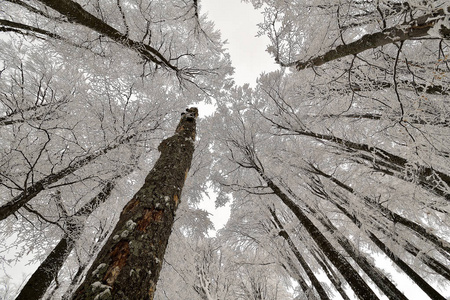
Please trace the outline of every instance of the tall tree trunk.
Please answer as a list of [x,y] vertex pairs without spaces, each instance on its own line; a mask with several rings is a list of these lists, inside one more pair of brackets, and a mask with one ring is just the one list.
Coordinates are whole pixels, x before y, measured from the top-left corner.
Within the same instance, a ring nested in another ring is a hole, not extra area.
[[[40,2],[56,11],[67,18],[68,21],[82,25],[102,35],[107,37],[116,42],[142,55],[146,59],[159,65],[175,71],[179,71],[177,67],[171,64],[171,62],[164,57],[158,50],[144,43],[130,39],[128,35],[124,34],[119,31],[87,11],[77,2],[70,0],[37,0]],[[27,6],[20,4],[24,7],[30,10]]]
[[[431,286],[418,274],[410,267],[373,233],[368,229],[365,231],[369,238],[387,256],[417,284],[427,295],[433,299],[446,300],[443,296]],[[363,228],[363,223],[346,208],[331,197],[325,195],[326,199],[333,204],[346,216],[359,228]],[[388,228],[382,228],[383,225],[375,225],[375,223],[381,223],[375,217],[373,221],[369,221],[371,225],[376,227],[376,229],[386,235],[390,235]],[[417,257],[419,250],[407,241],[403,247],[409,252]],[[424,264],[435,266],[437,262],[426,254],[420,259],[426,263]],[[430,267],[442,276],[441,272],[446,267],[440,264],[435,267],[439,270],[437,272],[434,267]],[[314,183],[318,186],[313,190],[322,190],[323,187],[319,181],[315,180]],[[348,206],[349,204],[347,200],[340,197],[337,198]],[[346,184],[340,183],[342,187]],[[427,260],[424,258],[430,258]],[[443,276],[445,277],[445,271]]]
[[[316,207],[313,207],[303,201],[302,203],[305,205],[310,212],[335,239],[339,244],[359,266],[389,299],[408,300],[386,276],[379,270],[362,254],[357,251],[349,239],[340,232],[329,219],[326,215],[318,211]],[[285,187],[290,195],[297,199],[297,196],[287,187]],[[320,189],[317,189],[312,185],[313,192],[320,193]],[[321,194],[317,196],[323,196]]]
[[281,222],[277,216],[275,210],[269,207],[269,211],[276,226],[280,229],[279,234],[284,240],[288,243],[289,247],[294,254],[310,280],[313,286],[316,290],[319,295],[320,299],[324,300],[328,300],[330,299],[317,278],[295,245],[288,233],[284,228]]
[[286,272],[297,282],[304,294],[307,292],[309,288],[301,273],[300,272],[297,267],[295,267],[293,262],[291,258],[288,256],[284,259],[286,259],[286,264],[282,263],[281,264],[281,265]]
[[[310,165],[312,171],[316,174],[328,179],[341,188],[358,197],[363,198],[362,201],[366,204],[372,209],[376,210],[389,220],[395,223],[403,225],[406,228],[410,230],[419,236],[426,239],[435,245],[435,246],[447,259],[450,252],[450,247],[447,242],[432,233],[421,225],[411,221],[385,207],[379,203],[372,199],[368,197],[359,195],[354,189],[331,175],[327,174],[321,170],[312,165]],[[341,199],[347,204],[349,204],[347,200]]]
[[194,150],[194,141],[196,133],[196,120],[198,113],[197,108],[190,108],[182,117],[174,135],[162,141],[158,148],[161,153],[159,158],[147,176],[144,184],[124,208],[115,228],[105,244],[95,259],[84,281],[74,294],[73,300],[114,299],[153,299],[165,252],[174,221],[175,213],[177,209],[183,186],[189,170]]
[[[390,258],[394,264],[395,264],[410,277],[410,279],[414,282],[432,299],[441,300],[445,300],[445,298],[436,290],[431,286],[417,273],[410,267],[373,233],[369,230],[365,230],[366,233],[370,240],[382,250],[384,254]],[[356,225],[360,228],[364,225],[354,216],[343,207],[331,199],[329,200],[350,219]],[[417,253],[414,254],[417,255]]]
[[56,182],[80,169],[98,157],[128,142],[137,135],[134,134],[122,139],[119,142],[97,151],[81,159],[72,162],[65,168],[55,173],[51,174],[40,180],[34,183],[30,187],[25,186],[24,191],[8,202],[0,207],[0,221],[15,213],[16,212],[27,203],[50,185]]
[[329,264],[324,256],[316,250],[317,251],[312,251],[312,254],[318,263],[322,268],[327,276],[341,296],[344,300],[350,300],[349,296],[347,294],[343,288],[342,286],[342,282],[334,271]]
[[68,223],[66,225],[66,232],[63,237],[55,247],[28,280],[15,300],[39,300],[45,293],[48,288],[59,272],[62,267],[64,262],[69,255],[78,239],[83,231],[84,225],[85,224],[74,221],[72,221],[74,217],[87,216],[92,213],[95,209],[109,197],[114,187],[114,182],[108,182],[104,187],[100,193],[93,198],[75,213],[73,217],[69,217]]
[[[361,299],[367,300],[372,299],[379,299],[376,295],[353,267],[344,257],[328,240],[294,201],[289,198],[274,182],[265,175],[261,168],[257,166],[255,162],[252,162],[252,166],[258,173],[268,186],[274,193],[294,214],[298,219],[302,225],[316,243],[320,249],[327,257],[330,261],[347,281],[357,296]],[[244,149],[248,152],[255,156],[253,149]],[[249,159],[253,160],[253,157]]]

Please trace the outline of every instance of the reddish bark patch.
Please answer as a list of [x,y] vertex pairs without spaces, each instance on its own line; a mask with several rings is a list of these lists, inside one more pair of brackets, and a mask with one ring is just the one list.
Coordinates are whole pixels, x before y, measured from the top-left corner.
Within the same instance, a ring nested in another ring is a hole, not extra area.
[[146,232],[146,228],[153,222],[158,222],[162,221],[163,211],[159,210],[153,210],[145,209],[144,211],[144,215],[137,223],[137,230],[141,231]]
[[176,129],[176,133],[178,133],[184,130],[184,126],[180,126]]
[[110,258],[113,260],[105,275],[103,279],[108,285],[112,286],[117,277],[122,269],[126,265],[126,261],[130,254],[130,250],[128,242],[124,241],[120,241],[113,249],[110,254]]
[[131,199],[124,208],[123,210],[123,214],[127,213],[137,206],[139,204],[139,200],[136,198],[138,197]]

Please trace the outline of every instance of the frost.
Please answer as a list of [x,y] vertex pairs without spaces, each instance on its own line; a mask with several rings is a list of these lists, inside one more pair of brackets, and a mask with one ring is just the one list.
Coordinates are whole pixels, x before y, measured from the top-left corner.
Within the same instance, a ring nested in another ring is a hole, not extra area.
[[106,289],[108,290],[105,290],[99,294],[93,299],[95,300],[102,300],[111,299],[111,294],[110,289]]
[[440,38],[444,38],[443,37],[440,31],[443,27],[446,28],[450,28],[450,17],[445,17],[447,18],[441,19],[433,25],[434,26],[429,29],[427,33],[432,37]]
[[115,235],[113,238],[114,241],[117,241],[115,240],[119,239],[119,235]]
[[101,290],[106,290],[104,289],[108,290],[111,289],[111,286],[105,285],[100,282],[101,281],[97,281],[91,284],[92,290],[93,291],[95,292]]
[[133,223],[133,220],[129,220],[126,222],[126,226],[129,230],[133,230],[136,226],[137,225],[134,221]]
[[121,234],[120,236],[123,238],[127,237],[129,233],[129,231],[128,230],[124,230]]
[[108,266],[104,263],[102,263],[95,269],[97,270],[94,270],[92,274],[95,275],[99,272],[105,267]]

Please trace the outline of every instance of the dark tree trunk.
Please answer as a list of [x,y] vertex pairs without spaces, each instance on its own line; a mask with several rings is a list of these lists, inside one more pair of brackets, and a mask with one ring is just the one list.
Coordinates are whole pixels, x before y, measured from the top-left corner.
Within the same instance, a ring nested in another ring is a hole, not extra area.
[[[83,224],[74,223],[69,220],[67,226],[65,235],[32,275],[22,289],[16,300],[39,300],[45,293],[48,288],[59,272],[64,262],[71,252],[83,230]],[[76,217],[89,215],[94,210],[109,197],[114,187],[114,183],[110,182],[104,186],[101,192],[82,207],[74,216]]]
[[312,254],[318,263],[322,268],[327,276],[341,296],[344,300],[350,300],[349,296],[346,293],[342,286],[342,282],[341,281],[336,274],[327,261],[326,258],[317,251],[313,251]]
[[[405,274],[409,276],[411,280],[417,284],[431,299],[442,300],[446,300],[443,296],[431,286],[418,274],[406,263],[398,256],[384,243],[373,233],[369,230],[366,230],[366,233],[371,241],[376,245],[382,250],[384,254],[390,258]],[[362,227],[362,223],[342,206],[330,199],[336,206],[338,208],[356,225],[360,228]],[[417,255],[417,253],[414,254]]]
[[[387,277],[370,262],[365,256],[355,249],[351,241],[340,232],[329,219],[326,215],[317,211],[315,207],[303,202],[311,213],[322,225],[329,232],[330,232],[337,242],[369,277],[388,298],[394,300],[408,300]],[[321,194],[317,196],[327,197],[322,193],[320,193],[321,189],[311,185],[311,189],[317,193]],[[286,188],[293,197],[297,198],[290,189]]]
[[175,71],[179,71],[176,66],[172,65],[170,61],[165,58],[158,50],[144,43],[130,39],[127,35],[122,33],[87,11],[77,2],[70,0],[38,0],[42,3],[56,11],[67,18],[68,21],[82,25],[102,35],[107,37],[116,42],[142,55],[146,59],[167,68]]
[[[369,230],[365,230],[366,233],[371,241],[380,248],[383,252],[387,256],[402,270],[429,296],[433,299],[437,299],[444,300],[445,298],[431,286],[388,247],[373,233]],[[359,228],[363,227],[363,223],[346,208],[331,197],[327,196],[327,200],[333,204]],[[379,225],[374,224],[380,222],[375,217],[373,221],[369,221],[372,227],[387,235],[388,228],[384,229]],[[419,250],[406,241],[404,248],[412,254],[417,256]],[[340,187],[344,188],[348,191],[353,191],[352,189],[336,179],[335,180],[335,184],[339,183]],[[337,198],[347,206],[350,206],[347,200],[337,196]],[[424,257],[431,258],[425,254],[420,258],[428,265],[424,259]],[[439,270],[445,269],[445,266],[439,265]],[[315,190],[321,190],[322,186],[318,186]],[[367,199],[362,202],[366,202],[370,207],[372,203],[367,203]],[[389,215],[395,216],[395,214],[391,212]],[[319,184],[318,180],[313,182]],[[432,262],[438,262],[433,259]],[[378,205],[375,209],[379,209]],[[442,275],[439,271],[437,273]],[[436,271],[433,267],[432,269]]]
[[347,281],[357,296],[361,299],[367,300],[372,299],[379,299],[376,295],[353,267],[344,257],[328,240],[307,216],[295,202],[290,199],[272,180],[268,178],[260,168],[254,165],[253,168],[257,170],[262,179],[266,182],[268,186],[293,213],[298,219],[302,225],[316,243],[319,248]]
[[289,247],[294,254],[310,280],[313,286],[316,290],[319,295],[320,299],[324,300],[328,300],[330,299],[317,278],[305,260],[300,252],[295,245],[288,233],[284,228],[281,222],[278,218],[275,211],[273,209],[269,208],[270,213],[275,223],[280,230],[279,235],[288,243]]
[[[400,224],[417,235],[428,240],[435,245],[436,248],[445,258],[449,259],[450,249],[445,241],[430,232],[425,228],[420,225],[405,218],[392,211],[373,200],[368,197],[362,197],[363,202],[371,209],[377,210],[384,216],[395,224]],[[431,257],[424,253],[418,256],[428,267],[429,267],[450,281],[450,269]],[[359,195],[349,186],[335,178],[314,167],[313,168],[315,173],[329,179],[338,186],[359,197]],[[421,251],[407,241],[403,246],[407,251],[415,256]],[[349,205],[348,201],[338,196],[336,197],[342,200],[347,207]],[[380,220],[373,220],[376,222]],[[336,205],[335,201],[332,202]]]
[[174,135],[162,141],[158,148],[161,153],[159,158],[147,176],[144,184],[124,208],[116,226],[106,243],[97,256],[84,281],[74,294],[73,299],[79,300],[108,299],[153,299],[165,252],[184,183],[190,167],[194,148],[194,142],[196,131],[196,118],[198,113],[196,108],[190,108],[182,117]]
[[300,287],[303,292],[306,293],[309,289],[308,285],[304,279],[302,275],[298,269],[294,264],[292,260],[289,256],[285,256],[286,261],[287,265],[286,265],[282,263],[281,265],[286,272],[294,279],[296,280]]
[[[443,20],[447,14],[448,6],[431,13],[420,17],[411,21],[405,26],[400,27],[396,26],[384,29],[383,31],[365,35],[353,42],[344,45],[340,45],[324,54],[305,61],[298,61],[286,64],[279,62],[281,65],[288,66],[295,66],[298,71],[310,67],[319,66],[331,61],[350,55],[355,55],[367,50],[398,42],[430,36],[428,32],[439,20]],[[443,37],[448,38],[450,35],[450,28],[442,26],[439,30]]]
[[[433,234],[428,230],[419,224],[415,223],[396,213],[378,203],[374,200],[367,197],[363,197],[363,202],[367,204],[370,208],[376,210],[389,220],[397,224],[401,224],[406,228],[412,231],[416,234],[426,239],[435,245],[435,246],[444,256],[448,258],[448,254],[450,254],[450,248],[446,242],[437,236]],[[353,188],[347,185],[341,181],[334,177],[311,165],[313,172],[328,179],[341,188],[347,191],[356,196],[361,197],[354,190]],[[347,204],[348,204],[348,201],[341,199]]]

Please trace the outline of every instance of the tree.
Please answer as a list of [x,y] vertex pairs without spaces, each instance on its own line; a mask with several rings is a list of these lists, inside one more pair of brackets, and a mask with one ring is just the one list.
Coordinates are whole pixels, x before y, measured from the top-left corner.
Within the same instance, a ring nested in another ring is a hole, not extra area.
[[194,147],[194,143],[196,132],[196,120],[198,113],[197,108],[190,108],[183,113],[174,135],[162,141],[158,148],[161,154],[155,165],[147,176],[144,184],[122,211],[119,221],[89,270],[86,279],[74,294],[74,299],[93,299],[97,297],[128,297],[132,296],[143,299],[153,299],[167,244],[170,235],[185,179],[190,168]]
[[40,265],[23,287],[16,299],[40,299],[48,289],[53,280],[55,279],[63,264],[74,247],[76,242],[82,233],[85,224],[81,223],[77,219],[81,217],[86,218],[101,204],[107,200],[114,188],[114,182],[111,181],[106,183],[101,191],[81,208],[72,216],[68,216],[66,212],[66,219],[65,234],[43,262]]

